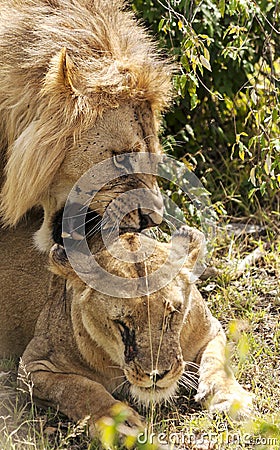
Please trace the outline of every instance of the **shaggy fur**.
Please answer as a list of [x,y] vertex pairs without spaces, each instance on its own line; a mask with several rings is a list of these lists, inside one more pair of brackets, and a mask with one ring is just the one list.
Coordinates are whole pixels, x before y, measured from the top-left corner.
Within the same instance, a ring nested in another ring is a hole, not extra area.
[[1,4],[0,19],[0,159],[6,161],[4,184],[2,188],[0,212],[6,225],[15,225],[28,209],[37,204],[43,204],[44,208],[56,209],[58,200],[47,196],[57,173],[69,150],[84,132],[93,128],[96,121],[105,111],[115,109],[130,101],[134,104],[149,104],[154,117],[167,106],[170,99],[170,80],[171,66],[162,60],[153,43],[143,28],[137,22],[123,0],[2,0]]

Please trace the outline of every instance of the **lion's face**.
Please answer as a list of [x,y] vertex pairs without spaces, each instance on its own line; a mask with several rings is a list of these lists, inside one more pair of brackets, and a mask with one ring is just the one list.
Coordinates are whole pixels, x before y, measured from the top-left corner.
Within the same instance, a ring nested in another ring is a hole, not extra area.
[[[117,366],[121,368],[130,386],[131,395],[142,403],[146,404],[152,399],[159,402],[173,395],[184,370],[184,364],[180,342],[181,331],[190,307],[191,286],[187,270],[183,270],[174,279],[161,289],[149,295],[130,298],[115,297],[103,294],[84,284],[74,272],[66,259],[66,255],[62,247],[57,247],[52,250],[51,257],[51,264],[54,272],[66,277],[69,286],[73,289],[72,308],[72,317],[76,341],[85,359],[90,364],[90,354],[86,350],[86,345],[83,339],[85,332],[111,359]],[[115,259],[111,253],[116,254],[116,246],[121,246],[132,249],[136,248],[139,243],[139,234],[126,233],[108,250],[103,250],[95,255],[97,261],[105,270],[126,280],[143,276],[143,269],[149,275],[159,268],[168,255],[169,249],[167,244],[157,243],[155,254],[146,266],[141,263],[127,263],[119,260],[120,252]],[[201,233],[195,231],[194,249],[193,254],[201,249]],[[188,261],[188,266],[193,266],[192,255]],[[145,237],[147,245],[151,245],[151,239]],[[182,247],[182,235],[180,234],[178,242]]]
[[[4,166],[5,177],[0,196],[0,215],[6,225],[15,225],[28,210],[39,205],[44,208],[44,222],[35,239],[39,249],[48,251],[52,243],[52,223],[57,212],[64,207],[69,192],[82,175],[95,165],[109,158],[117,171],[125,165],[124,152],[143,152],[149,154],[159,152],[156,122],[170,102],[172,95],[172,74],[174,67],[159,54],[154,43],[128,10],[122,3],[87,2],[80,9],[70,2],[43,2],[39,10],[34,2],[34,11],[22,1],[4,6],[6,17],[25,17],[30,27],[19,26],[16,33],[7,33],[7,39],[2,48],[3,60],[8,61],[9,71],[5,62],[1,74],[0,108],[3,118]],[[89,207],[103,215],[109,204],[108,221],[115,224],[118,218],[122,229],[139,230],[161,222],[162,202],[154,175],[142,175],[140,170],[139,175],[127,176],[108,182],[95,196]],[[143,207],[136,192],[129,198],[121,193],[141,188],[147,189],[143,196],[148,203]],[[29,33],[33,34],[33,27],[37,38],[31,47]],[[89,184],[89,192],[96,190],[93,182]],[[16,62],[20,60],[20,71]]]
[[[55,212],[64,206],[70,191],[77,181],[90,169],[102,161],[109,160],[107,168],[110,174],[104,173],[104,187],[94,193],[94,181],[86,188],[94,194],[89,208],[102,216],[107,209],[107,219],[112,225],[120,220],[120,227],[123,231],[128,230],[140,231],[150,226],[159,224],[162,220],[163,206],[162,199],[155,175],[137,173],[118,177],[118,172],[124,169],[127,163],[124,154],[138,152],[150,154],[160,154],[160,148],[157,136],[156,121],[148,102],[137,103],[127,102],[116,108],[105,111],[102,116],[97,119],[93,127],[81,132],[75,141],[71,138],[68,143],[67,156],[62,163],[48,193],[48,198],[45,204],[45,214],[50,217],[45,219],[45,227],[38,235],[38,241],[42,248],[46,246],[44,240],[46,229],[51,227],[51,222],[55,216]],[[148,208],[141,207],[141,203],[144,197]],[[111,173],[115,174],[115,179],[107,182]],[[52,213],[46,214],[49,209]],[[49,198],[53,199],[51,204]]]

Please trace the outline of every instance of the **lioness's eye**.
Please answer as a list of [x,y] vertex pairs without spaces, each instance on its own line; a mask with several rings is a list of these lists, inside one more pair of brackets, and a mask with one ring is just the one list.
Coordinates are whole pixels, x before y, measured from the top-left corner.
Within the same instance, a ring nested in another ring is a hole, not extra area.
[[165,315],[163,320],[162,327],[163,331],[165,332],[169,330],[171,330],[171,323],[173,318],[175,314],[175,311],[173,311],[166,315]]
[[129,332],[129,327],[123,322],[119,320],[115,320],[115,322],[117,325],[123,338],[128,336],[130,331]]

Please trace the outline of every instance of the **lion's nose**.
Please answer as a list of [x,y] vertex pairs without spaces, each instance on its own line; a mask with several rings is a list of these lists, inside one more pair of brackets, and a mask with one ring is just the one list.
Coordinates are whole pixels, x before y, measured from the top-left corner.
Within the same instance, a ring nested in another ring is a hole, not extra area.
[[147,228],[150,227],[159,225],[162,221],[162,214],[158,212],[150,210],[144,209],[139,208],[138,212],[140,220],[140,229],[142,230]]

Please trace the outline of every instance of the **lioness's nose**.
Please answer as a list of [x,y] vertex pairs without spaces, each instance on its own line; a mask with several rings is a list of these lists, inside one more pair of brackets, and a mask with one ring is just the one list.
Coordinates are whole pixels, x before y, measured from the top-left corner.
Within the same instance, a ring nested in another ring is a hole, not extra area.
[[169,369],[162,371],[154,370],[147,374],[149,377],[153,382],[155,384],[160,380],[162,380],[170,371],[170,369]]

